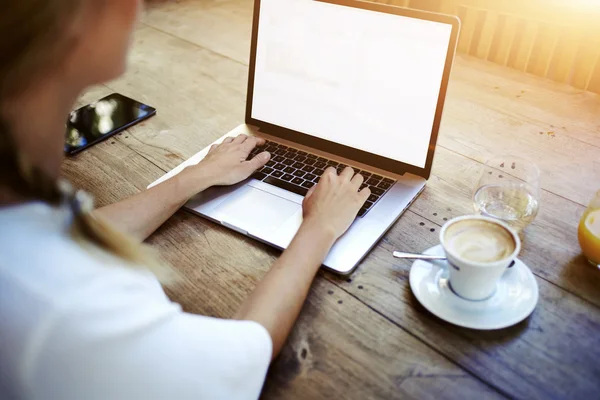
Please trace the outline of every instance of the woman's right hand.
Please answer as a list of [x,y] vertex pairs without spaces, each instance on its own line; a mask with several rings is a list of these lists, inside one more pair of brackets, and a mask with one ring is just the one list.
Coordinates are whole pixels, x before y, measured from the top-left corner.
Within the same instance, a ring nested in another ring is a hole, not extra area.
[[369,187],[359,190],[364,178],[359,174],[354,175],[353,168],[346,167],[339,176],[334,168],[329,167],[324,172],[318,184],[312,187],[305,197],[303,204],[303,216],[304,222],[320,228],[333,235],[334,239],[339,238],[351,225],[361,207],[371,194]]

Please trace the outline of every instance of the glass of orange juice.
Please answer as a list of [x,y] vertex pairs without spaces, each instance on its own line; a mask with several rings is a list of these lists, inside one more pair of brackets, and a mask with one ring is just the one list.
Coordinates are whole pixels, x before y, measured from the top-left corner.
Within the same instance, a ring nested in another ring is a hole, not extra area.
[[598,191],[581,219],[578,230],[578,237],[581,248],[584,254],[591,264],[600,268],[600,191]]

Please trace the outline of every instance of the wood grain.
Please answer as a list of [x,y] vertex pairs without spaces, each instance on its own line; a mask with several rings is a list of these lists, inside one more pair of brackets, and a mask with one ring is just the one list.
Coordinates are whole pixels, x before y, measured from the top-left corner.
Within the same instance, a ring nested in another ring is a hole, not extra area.
[[545,78],[547,75],[550,63],[555,50],[558,37],[558,30],[553,26],[549,24],[540,24],[538,29],[539,29],[531,52],[529,61],[526,67],[526,71]]
[[[598,153],[600,146],[600,122],[595,115],[600,110],[597,95],[581,92],[523,75],[521,79],[511,79],[514,75],[508,73],[506,69],[487,63],[459,57],[454,68],[448,93],[439,141],[441,145],[482,163],[496,154],[514,154],[530,159],[538,165],[542,172],[542,187],[553,193],[581,204],[587,204],[600,184],[600,159]],[[576,107],[587,103],[592,108]]]
[[379,2],[381,2],[385,4],[388,4],[403,7],[409,7],[409,0],[383,0]]
[[134,151],[122,145],[122,141],[129,133],[123,132],[82,152],[75,156],[67,158],[63,165],[63,172],[75,185],[88,191],[96,196],[96,206],[100,207],[123,199],[145,189],[148,183],[163,172]]
[[137,126],[130,130],[128,144],[133,147],[151,161],[165,169],[171,169],[190,156],[243,121],[245,107],[245,84],[247,77],[247,67],[222,56],[212,51],[204,49],[147,26],[142,26],[137,32],[135,40],[135,50],[131,56],[131,67],[127,75],[120,79],[106,84],[113,90],[124,94],[151,105],[157,108],[157,115],[148,122],[153,129],[145,129]]
[[[458,47],[458,51],[514,68],[558,81],[570,83],[582,89],[600,93],[600,69],[595,62],[593,49],[598,47],[600,8],[592,2],[573,1],[529,2],[482,0],[446,0],[435,10],[458,15],[463,22],[463,37]],[[497,51],[501,42],[509,45],[507,59]],[[571,42],[569,48],[563,48],[565,36],[578,39]],[[578,62],[574,62],[570,49],[579,50]],[[493,37],[490,52],[487,52],[489,37]],[[560,68],[557,74],[553,73],[557,63]],[[419,1],[415,1],[414,7],[419,8]],[[574,74],[566,76],[571,70]]]
[[558,39],[556,50],[550,63],[550,70],[551,78],[556,81],[570,83],[574,66],[578,46],[582,38],[581,35],[571,31],[563,32]]
[[243,63],[247,63],[250,48],[249,42],[252,20],[252,1],[188,0],[189,1],[167,2],[159,6],[153,7],[143,16],[143,23],[177,36],[177,37],[189,40],[193,37],[193,42],[224,56]]
[[575,60],[576,67],[572,79],[572,84],[576,87],[582,89],[587,89],[592,77],[592,74],[595,70],[596,65],[600,56],[600,47],[597,41],[592,42],[584,42],[579,46]]
[[510,66],[521,71],[526,71],[537,36],[539,27],[537,21],[531,21],[523,19],[519,22],[518,29],[518,46],[515,46],[516,55],[510,65]]
[[459,6],[458,9],[458,15],[461,21],[461,28],[457,50],[463,53],[468,53],[471,47],[471,43],[477,20],[477,13],[475,9]]
[[[465,368],[488,382],[511,398],[593,398],[598,389],[597,375],[600,371],[597,361],[600,339],[592,333],[600,327],[600,317],[597,307],[567,294],[555,286],[538,278],[541,300],[531,317],[516,326],[498,331],[482,332],[459,328],[441,321],[421,307],[410,291],[408,282],[410,263],[391,259],[391,250],[421,251],[438,243],[437,237],[439,226],[409,211],[399,222],[357,270],[350,283],[331,276],[332,280],[379,312],[387,316],[436,349]],[[438,210],[440,215],[450,215],[450,212]],[[429,186],[423,195],[429,195]]]
[[452,365],[401,329],[367,307],[355,298],[328,281],[317,279],[288,345],[277,361],[273,365],[263,393],[265,398],[330,399],[401,399],[405,398],[426,399],[455,399],[458,392],[465,398],[503,398],[503,396]]
[[498,13],[494,12],[486,12],[482,14],[484,19],[479,41],[475,54],[478,58],[487,59],[490,57],[490,52],[495,35],[497,31],[499,21],[499,17]]

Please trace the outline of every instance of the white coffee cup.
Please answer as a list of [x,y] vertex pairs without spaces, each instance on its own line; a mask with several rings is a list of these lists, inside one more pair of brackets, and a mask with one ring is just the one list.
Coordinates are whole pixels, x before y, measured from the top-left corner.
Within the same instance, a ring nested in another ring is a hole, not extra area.
[[521,249],[521,242],[515,231],[502,221],[483,216],[470,215],[455,218],[447,222],[442,228],[440,234],[440,241],[446,254],[450,276],[449,280],[451,289],[458,295],[469,300],[482,300],[491,296],[495,291],[497,282],[505,272],[514,262]]

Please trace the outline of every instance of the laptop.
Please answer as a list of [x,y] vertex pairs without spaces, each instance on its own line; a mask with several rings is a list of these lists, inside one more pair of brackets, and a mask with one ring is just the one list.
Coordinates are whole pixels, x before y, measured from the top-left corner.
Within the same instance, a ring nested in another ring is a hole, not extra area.
[[[288,246],[302,222],[302,201],[309,188],[316,185],[325,168],[333,165],[339,172],[347,165],[364,176],[364,186],[369,186],[372,193],[350,228],[335,244],[322,264],[325,268],[343,275],[350,274],[370,250],[423,190],[430,174],[448,81],[458,37],[459,21],[456,17],[374,3],[348,0],[255,0],[245,122],[213,143],[219,143],[227,137],[245,134],[266,138],[266,145],[253,151],[251,156],[267,149],[272,155],[270,162],[246,181],[232,187],[214,187],[192,198],[185,206],[188,210],[240,233],[280,249]],[[149,186],[153,186],[175,175],[185,168],[202,160],[209,146]]]

